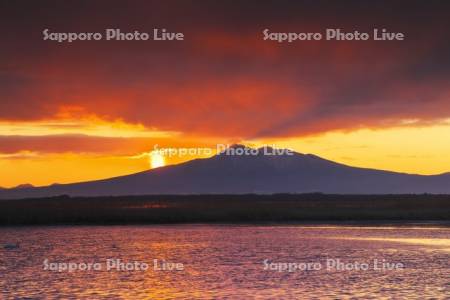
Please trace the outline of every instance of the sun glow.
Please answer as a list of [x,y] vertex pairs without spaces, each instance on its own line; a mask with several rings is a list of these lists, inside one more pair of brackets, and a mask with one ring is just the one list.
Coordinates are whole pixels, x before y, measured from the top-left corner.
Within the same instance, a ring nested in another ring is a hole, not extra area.
[[150,166],[153,170],[153,168],[157,168],[165,166],[165,160],[164,156],[157,152],[151,152],[150,155]]

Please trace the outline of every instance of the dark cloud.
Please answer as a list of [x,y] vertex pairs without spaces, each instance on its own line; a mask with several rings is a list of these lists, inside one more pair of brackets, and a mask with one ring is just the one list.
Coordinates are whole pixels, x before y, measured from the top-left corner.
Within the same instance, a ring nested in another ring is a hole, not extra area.
[[40,153],[105,153],[119,155],[134,155],[137,153],[149,152],[156,146],[160,148],[169,148],[176,147],[180,148],[187,147],[208,147],[215,148],[213,141],[207,142],[187,137],[182,140],[176,137],[152,138],[143,138],[133,137],[129,138],[111,137],[104,137],[81,135],[70,135],[29,136],[0,136],[0,155],[12,155],[23,152]]
[[[129,122],[137,122],[164,130],[175,130],[193,134],[230,137],[295,136],[339,129],[393,125],[396,120],[416,118],[428,121],[450,117],[449,83],[450,61],[448,2],[442,1],[294,1],[246,1],[242,3],[231,1],[135,1],[130,2],[92,1],[65,2],[61,1],[3,1],[1,5],[0,92],[0,120],[26,120],[52,118],[67,107],[80,107],[89,113],[112,119],[121,118]],[[407,40],[394,42],[301,42],[290,44],[263,41],[261,32],[265,27],[275,31],[322,31],[326,28],[340,28],[347,30],[371,31],[375,27],[404,32]],[[112,26],[126,30],[151,31],[153,27],[185,32],[186,42],[78,42],[62,44],[42,40],[42,29],[47,28],[61,32],[101,31]]]

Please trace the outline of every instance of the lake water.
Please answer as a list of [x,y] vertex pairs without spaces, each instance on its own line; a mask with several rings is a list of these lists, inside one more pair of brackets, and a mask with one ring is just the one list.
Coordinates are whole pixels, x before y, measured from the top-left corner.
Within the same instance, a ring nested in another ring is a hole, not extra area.
[[[117,226],[17,227],[0,228],[0,285],[3,299],[193,299],[319,299],[348,298],[378,299],[382,298],[407,299],[444,299],[450,297],[450,228],[435,228],[312,226],[297,225],[282,226],[174,225],[170,226]],[[159,270],[164,268],[177,268],[181,270]],[[72,271],[62,270],[71,266]],[[90,264],[91,270],[84,270]]]

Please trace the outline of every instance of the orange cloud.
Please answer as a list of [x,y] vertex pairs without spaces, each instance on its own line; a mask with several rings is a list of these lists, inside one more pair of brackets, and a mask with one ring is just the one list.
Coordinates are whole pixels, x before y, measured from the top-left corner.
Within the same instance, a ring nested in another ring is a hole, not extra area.
[[[114,175],[140,170],[149,164],[134,165],[133,171],[123,165],[124,158],[150,152],[155,144],[170,147],[204,146],[245,140],[280,141],[324,136],[329,133],[344,132],[349,135],[361,129],[395,130],[400,126],[421,130],[442,125],[450,116],[450,68],[448,36],[449,21],[447,4],[443,2],[408,2],[406,13],[404,3],[398,2],[383,5],[352,3],[344,7],[339,3],[281,1],[275,9],[272,2],[249,2],[245,4],[211,1],[195,3],[177,1],[173,6],[160,2],[143,2],[135,6],[124,6],[109,2],[107,11],[100,2],[90,4],[89,8],[64,2],[52,3],[44,10],[45,1],[38,4],[12,2],[2,6],[0,64],[0,159],[4,170],[16,169],[40,178],[45,178],[37,170],[47,163],[55,173],[59,169],[81,168],[71,180],[67,174],[63,181],[97,178],[107,174],[97,170],[95,177],[88,174],[92,168],[104,168]],[[60,31],[86,32],[102,31],[113,24],[125,31],[146,31],[163,26],[170,30],[185,32],[185,42],[85,42],[61,44],[41,40],[40,30],[47,27]],[[375,26],[406,33],[407,39],[401,42],[302,42],[286,44],[262,40],[262,29],[269,28],[275,32],[321,31],[332,26],[348,30],[370,31]],[[441,138],[435,138],[434,147],[439,150]],[[318,139],[325,145],[339,140]],[[100,163],[98,156],[115,157]],[[355,162],[361,162],[363,156],[355,153]],[[350,158],[351,154],[340,153],[340,157]],[[412,163],[419,170],[431,170]],[[388,164],[392,169],[405,167]],[[48,178],[42,182],[52,182],[56,178]],[[374,145],[370,153],[378,154]],[[405,11],[399,15],[391,11]],[[357,136],[364,141],[368,136]],[[444,133],[446,128],[434,132]],[[19,182],[18,172],[14,180]]]

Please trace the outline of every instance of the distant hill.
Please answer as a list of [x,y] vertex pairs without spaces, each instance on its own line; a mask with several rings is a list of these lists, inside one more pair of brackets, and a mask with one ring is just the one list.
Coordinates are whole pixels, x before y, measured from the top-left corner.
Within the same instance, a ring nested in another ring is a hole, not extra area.
[[30,184],[21,184],[17,186],[13,189],[23,189],[34,188],[34,186]]
[[[439,175],[426,176],[352,167],[324,159],[314,155],[295,153],[291,155],[264,155],[262,149],[258,149],[258,155],[227,155],[223,153],[206,159],[198,159],[180,164],[150,170],[130,175],[101,180],[80,183],[55,185],[44,187],[35,187],[0,190],[0,199],[10,199],[34,197],[46,197],[58,195],[85,196],[134,195],[165,194],[233,194],[254,193],[261,194],[284,193],[308,193],[315,192],[339,194],[410,194],[415,193],[450,194],[450,173]],[[247,149],[236,144],[233,148],[242,150]]]

